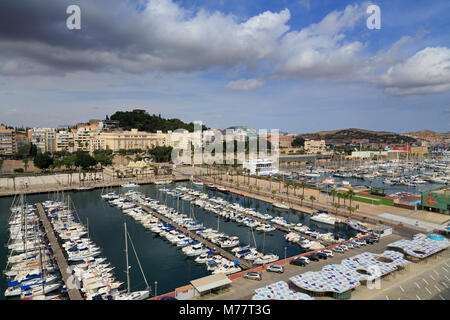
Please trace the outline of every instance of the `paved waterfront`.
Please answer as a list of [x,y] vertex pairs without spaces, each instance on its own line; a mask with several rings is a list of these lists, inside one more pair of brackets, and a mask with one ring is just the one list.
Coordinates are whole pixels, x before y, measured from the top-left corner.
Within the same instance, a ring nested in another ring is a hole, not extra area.
[[[285,272],[281,274],[271,272],[263,271],[263,280],[258,281],[242,278],[233,280],[229,291],[211,298],[215,300],[241,300],[250,299],[254,294],[254,290],[279,281],[284,281],[289,282],[289,278],[296,275],[310,271],[320,271],[325,266],[331,264],[339,264],[344,259],[367,251],[375,253],[383,253],[385,250],[387,245],[402,238],[396,235],[392,235],[381,239],[378,243],[348,250],[344,253],[333,253],[333,257],[315,262],[311,261],[311,263],[304,267],[287,264],[285,265]],[[295,291],[295,286],[291,286]]]

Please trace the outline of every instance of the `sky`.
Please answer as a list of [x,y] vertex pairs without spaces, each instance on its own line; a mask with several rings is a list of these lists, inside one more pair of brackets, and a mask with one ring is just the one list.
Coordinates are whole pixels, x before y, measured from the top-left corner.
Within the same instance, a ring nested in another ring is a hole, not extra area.
[[[389,131],[400,133],[426,129],[442,132],[450,132],[450,0],[422,1],[393,0],[389,1],[273,0],[108,0],[85,1],[65,0],[32,1],[1,0],[0,5],[0,123],[14,126],[55,127],[71,125],[91,119],[103,119],[117,111],[125,111],[137,108],[169,118],[178,118],[186,122],[200,121],[209,127],[224,128],[240,125],[263,129],[278,129],[284,132],[301,133],[349,128]],[[72,15],[66,11],[71,4],[80,7],[80,29],[69,29],[66,22]],[[368,29],[367,22],[372,12],[366,12],[370,4],[380,7],[380,29]]]

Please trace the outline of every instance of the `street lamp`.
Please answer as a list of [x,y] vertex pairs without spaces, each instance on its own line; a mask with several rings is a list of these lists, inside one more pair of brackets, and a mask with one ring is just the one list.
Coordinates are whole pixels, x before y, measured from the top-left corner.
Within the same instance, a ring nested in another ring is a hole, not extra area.
[[155,298],[157,295],[157,281],[155,281]]
[[284,247],[285,253],[285,259],[284,264],[286,264],[286,258],[287,260],[286,253],[287,247]]

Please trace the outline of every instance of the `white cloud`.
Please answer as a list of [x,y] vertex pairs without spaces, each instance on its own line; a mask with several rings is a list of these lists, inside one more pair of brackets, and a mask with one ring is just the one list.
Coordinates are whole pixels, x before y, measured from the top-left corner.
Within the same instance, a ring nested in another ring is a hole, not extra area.
[[299,31],[292,31],[285,35],[280,41],[280,46],[274,58],[275,64],[275,68],[274,75],[279,78],[293,77],[298,78],[321,79],[328,79],[332,78],[337,79],[348,78],[360,67],[361,59],[356,56],[364,46],[360,41],[346,42],[344,31],[353,28],[358,21],[361,21],[365,14],[364,10],[358,5],[353,6],[348,6],[342,11],[333,11],[317,24],[313,24]]
[[[87,2],[84,10],[90,14],[83,19],[86,26],[82,33],[71,33],[69,38],[64,28],[33,28],[27,25],[19,26],[28,32],[13,32],[9,29],[0,29],[0,75],[14,76],[25,75],[62,75],[82,71],[96,73],[105,71],[130,74],[167,73],[179,73],[194,74],[199,72],[235,70],[244,78],[249,76],[245,72],[251,70],[258,74],[260,79],[245,79],[229,82],[226,87],[233,90],[251,90],[261,87],[264,79],[298,79],[372,83],[384,88],[387,93],[399,95],[442,92],[450,89],[448,76],[449,68],[448,48],[444,47],[425,49],[406,59],[399,54],[399,47],[418,39],[406,36],[376,54],[364,55],[366,43],[348,38],[348,33],[358,25],[365,28],[365,4],[348,5],[343,10],[330,12],[320,21],[298,30],[290,30],[288,23],[292,16],[288,8],[277,12],[267,11],[245,19],[217,11],[211,12],[203,9],[195,10],[186,9],[173,0],[149,0],[144,8],[143,2],[138,2],[143,11],[136,12],[134,7],[112,5],[121,2],[117,0],[111,3],[112,11],[106,11],[96,2]],[[55,23],[50,4],[58,4],[58,0],[49,1],[41,12],[48,14],[49,25]],[[0,22],[11,17],[11,9],[0,11]],[[40,25],[41,18],[27,11],[36,25]],[[117,15],[121,18],[120,23],[111,23]],[[307,8],[311,1],[302,1]],[[30,21],[24,18],[24,24]]]
[[379,85],[385,88],[385,91],[391,94],[396,95],[426,94],[443,92],[450,89],[450,49],[446,47],[427,47],[406,60],[396,64],[388,69],[388,71],[379,78]]
[[241,80],[237,80],[229,82],[226,86],[226,88],[233,90],[242,91],[254,90],[259,88],[263,86],[264,84],[263,82],[257,79],[239,79]]

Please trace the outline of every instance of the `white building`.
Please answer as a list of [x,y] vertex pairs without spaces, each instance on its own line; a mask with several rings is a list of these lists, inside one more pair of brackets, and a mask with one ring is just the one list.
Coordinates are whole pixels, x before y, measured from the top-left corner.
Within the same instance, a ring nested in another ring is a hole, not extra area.
[[255,175],[255,174],[260,176],[265,175],[270,175],[278,173],[278,167],[276,167],[273,161],[269,159],[251,159],[248,161],[243,163],[243,168],[249,170],[250,170],[250,174]]

